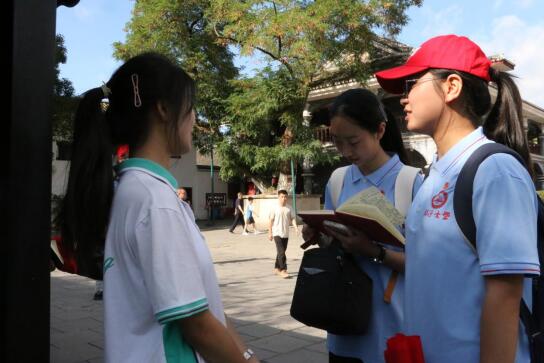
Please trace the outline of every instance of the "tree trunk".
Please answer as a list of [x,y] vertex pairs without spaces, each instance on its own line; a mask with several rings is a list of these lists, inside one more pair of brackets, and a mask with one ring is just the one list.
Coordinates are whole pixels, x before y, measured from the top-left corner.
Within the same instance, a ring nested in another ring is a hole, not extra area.
[[[286,190],[290,194],[292,193],[292,189],[293,183],[291,175],[291,160],[287,160],[282,162],[279,169],[278,190]],[[292,143],[293,137],[293,133],[290,127],[287,127],[283,135],[282,134],[282,139],[281,143],[283,147],[289,147]]]

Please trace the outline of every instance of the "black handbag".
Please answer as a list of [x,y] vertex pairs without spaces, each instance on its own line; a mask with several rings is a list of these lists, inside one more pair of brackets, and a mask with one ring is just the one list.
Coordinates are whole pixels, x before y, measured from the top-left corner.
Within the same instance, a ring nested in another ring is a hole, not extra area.
[[291,305],[290,313],[293,318],[306,325],[327,331],[336,335],[361,335],[366,333],[370,319],[372,294],[372,281],[368,275],[360,269],[352,256],[334,244],[326,248],[314,248],[306,251],[302,259]]

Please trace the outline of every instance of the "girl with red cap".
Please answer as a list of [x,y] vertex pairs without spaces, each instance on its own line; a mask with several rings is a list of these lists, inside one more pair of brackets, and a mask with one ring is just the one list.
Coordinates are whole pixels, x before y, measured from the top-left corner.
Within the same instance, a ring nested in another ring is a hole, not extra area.
[[[530,172],[510,154],[500,153],[489,156],[479,166],[473,183],[472,208],[476,228],[475,249],[459,229],[453,206],[455,186],[461,169],[469,157],[482,145],[495,142],[502,143],[517,152],[527,165],[531,164],[523,123],[520,94],[510,75],[492,68],[491,63],[480,48],[466,37],[448,35],[433,38],[424,43],[408,60],[405,65],[376,73],[379,83],[388,93],[403,94],[401,101],[408,130],[432,136],[436,144],[437,152],[428,177],[414,199],[406,221],[405,311],[405,333],[420,335],[427,363],[526,363],[530,361],[528,340],[519,318],[521,297],[531,307],[530,277],[540,273],[537,249],[537,201]],[[491,81],[497,93],[496,101],[492,102],[489,87]]]

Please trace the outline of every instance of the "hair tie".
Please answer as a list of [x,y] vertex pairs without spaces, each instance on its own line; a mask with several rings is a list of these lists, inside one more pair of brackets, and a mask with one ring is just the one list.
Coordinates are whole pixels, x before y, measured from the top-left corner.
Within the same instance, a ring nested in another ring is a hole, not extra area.
[[111,95],[111,90],[103,81],[103,85],[100,87],[102,90],[104,98],[109,98],[109,95]]
[[489,75],[490,79],[492,82],[496,82],[499,79],[500,75],[500,71],[492,67],[489,67]]
[[138,86],[139,79],[138,74],[135,73],[131,75],[132,85],[133,85],[134,99],[134,105],[137,109],[138,108],[142,105],[141,99],[139,93],[139,84]]

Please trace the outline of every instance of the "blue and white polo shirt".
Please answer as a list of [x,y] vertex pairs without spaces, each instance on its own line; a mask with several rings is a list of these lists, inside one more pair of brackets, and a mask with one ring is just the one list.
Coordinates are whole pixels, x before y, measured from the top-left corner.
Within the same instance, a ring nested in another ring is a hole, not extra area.
[[[476,243],[477,251],[465,240],[456,222],[453,207],[453,194],[459,172],[470,155],[482,144],[492,142],[485,137],[482,129],[478,128],[459,142],[441,158],[433,163],[429,175],[414,200],[406,222],[405,333],[421,336],[426,363],[479,363],[480,343],[480,320],[485,288],[484,276],[504,274],[536,275],[540,272],[536,243],[537,229],[537,203],[534,186],[528,172],[510,155],[496,154],[489,157],[480,166],[474,179],[473,213],[477,229]],[[520,324],[516,363],[529,363],[527,336]],[[524,285],[524,298],[531,306],[530,282],[527,278]]]
[[177,320],[188,317],[208,309],[221,323],[226,324],[218,284],[210,253],[196,224],[192,210],[186,203],[181,203],[176,195],[177,181],[165,168],[149,160],[133,158],[127,160],[120,165],[120,180],[114,196],[106,242],[104,271],[105,337],[105,360],[112,363],[129,362],[205,362],[184,340]]
[[[375,263],[364,257],[358,256],[359,267],[373,280],[372,303],[372,313],[367,333],[363,335],[341,335],[328,334],[327,341],[328,350],[339,356],[359,358],[366,363],[380,363],[384,361],[383,353],[386,347],[386,342],[388,338],[401,331],[403,319],[404,283],[403,275],[399,274],[391,300],[391,304],[383,302],[384,293],[392,273],[391,269],[387,266]],[[338,206],[356,194],[372,186],[378,188],[390,202],[395,203],[395,183],[398,175],[404,165],[395,153],[387,162],[375,171],[365,176],[356,165],[351,165],[346,172],[338,202]],[[325,194],[325,209],[335,209],[331,196],[329,179]],[[420,174],[414,181],[412,196],[417,193],[423,182],[423,178]],[[393,248],[386,245],[385,248]]]

